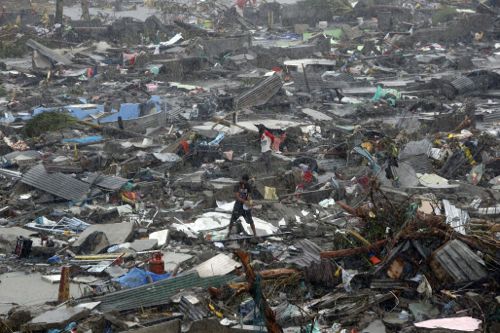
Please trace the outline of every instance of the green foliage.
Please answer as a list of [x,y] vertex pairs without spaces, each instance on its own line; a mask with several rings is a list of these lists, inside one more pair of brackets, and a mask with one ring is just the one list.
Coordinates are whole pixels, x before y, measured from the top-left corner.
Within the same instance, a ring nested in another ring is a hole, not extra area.
[[457,15],[457,11],[456,8],[450,7],[444,7],[442,8],[437,10],[433,13],[432,18],[432,23],[435,24],[446,22],[451,20]]
[[25,129],[25,134],[29,137],[35,137],[40,135],[46,132],[57,131],[68,127],[73,124],[74,124],[78,121],[71,116],[65,113],[61,112],[57,112],[45,112],[38,115],[33,118],[26,124]]
[[7,41],[7,40],[2,41],[0,38],[0,58],[11,58],[22,57],[28,50],[27,45],[26,47],[25,43],[24,39]]

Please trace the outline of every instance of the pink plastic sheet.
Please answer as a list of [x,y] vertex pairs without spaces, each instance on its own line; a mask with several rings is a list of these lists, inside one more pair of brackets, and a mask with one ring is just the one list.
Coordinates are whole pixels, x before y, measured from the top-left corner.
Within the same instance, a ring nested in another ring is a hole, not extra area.
[[441,328],[446,329],[463,331],[472,332],[478,329],[482,321],[471,317],[456,317],[454,318],[445,318],[428,320],[420,322],[414,324],[416,327],[433,329],[434,328]]

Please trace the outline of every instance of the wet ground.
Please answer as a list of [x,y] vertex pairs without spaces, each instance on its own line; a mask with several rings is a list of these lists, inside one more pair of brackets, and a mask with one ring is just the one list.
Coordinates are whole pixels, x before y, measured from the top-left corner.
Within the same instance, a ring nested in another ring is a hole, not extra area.
[[[57,300],[59,284],[55,283],[53,284],[42,280],[42,275],[38,273],[13,272],[0,275],[0,314],[4,314],[8,312],[14,304],[30,306],[41,304],[49,301],[53,301]],[[78,297],[82,295],[79,284],[72,284],[70,288],[70,295],[73,297]]]

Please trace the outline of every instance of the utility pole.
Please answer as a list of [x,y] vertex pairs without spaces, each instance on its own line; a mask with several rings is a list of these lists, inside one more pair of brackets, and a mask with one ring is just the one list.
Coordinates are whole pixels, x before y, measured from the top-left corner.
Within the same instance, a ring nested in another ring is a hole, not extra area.
[[89,21],[90,21],[89,4],[89,0],[81,0],[82,17],[81,15],[82,20]]
[[55,23],[63,24],[63,12],[64,0],[56,0],[56,8],[55,19]]

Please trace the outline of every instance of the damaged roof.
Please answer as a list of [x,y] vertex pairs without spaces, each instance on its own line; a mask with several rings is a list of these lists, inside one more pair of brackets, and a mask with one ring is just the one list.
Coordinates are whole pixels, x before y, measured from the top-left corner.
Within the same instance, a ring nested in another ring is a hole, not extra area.
[[184,275],[158,281],[154,283],[135,288],[123,290],[95,298],[95,301],[100,301],[99,309],[104,312],[109,311],[124,311],[138,308],[155,306],[163,304],[169,303],[171,298],[183,289],[197,287],[205,288],[212,287],[218,287],[234,279],[233,275],[216,276],[207,278],[200,278],[198,274],[194,273]]
[[22,175],[21,182],[61,198],[71,201],[80,201],[86,198],[90,190],[90,184],[81,181],[71,176],[61,173],[48,173],[42,164],[38,164]]
[[285,260],[287,263],[294,264],[302,268],[310,266],[314,262],[320,262],[320,254],[321,250],[319,246],[313,242],[307,239],[303,239],[296,242],[294,246],[302,252],[296,256],[290,256]]
[[99,173],[95,173],[88,176],[84,181],[90,184],[94,184],[101,188],[114,191],[121,189],[128,181],[128,179],[116,176],[97,174]]

